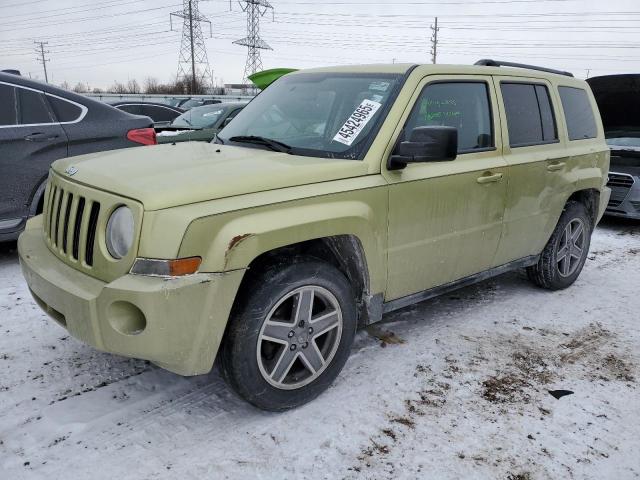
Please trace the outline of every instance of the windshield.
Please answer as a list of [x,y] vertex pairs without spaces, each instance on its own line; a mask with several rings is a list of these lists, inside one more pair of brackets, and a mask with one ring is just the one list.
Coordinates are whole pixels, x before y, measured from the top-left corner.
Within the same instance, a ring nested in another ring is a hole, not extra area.
[[174,119],[170,126],[196,128],[212,128],[216,123],[225,113],[226,109],[217,105],[213,105],[209,106],[196,107],[182,114]]
[[234,143],[233,137],[262,137],[280,142],[291,147],[291,154],[361,159],[380,126],[388,108],[392,104],[402,82],[403,75],[323,73],[303,73],[282,77],[262,92],[240,112],[233,122],[223,129],[217,138],[225,143]]

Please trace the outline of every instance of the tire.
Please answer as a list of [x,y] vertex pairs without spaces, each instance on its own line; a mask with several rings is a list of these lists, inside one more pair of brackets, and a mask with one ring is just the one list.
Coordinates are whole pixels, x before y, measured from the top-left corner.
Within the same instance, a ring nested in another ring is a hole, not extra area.
[[[542,252],[536,265],[527,268],[527,273],[530,280],[542,288],[553,290],[557,290],[566,288],[573,284],[581,272],[587,257],[590,244],[592,229],[591,220],[584,205],[579,202],[571,201],[567,204],[549,241]],[[571,235],[575,241],[566,243],[567,235]]]
[[252,275],[244,284],[231,316],[220,354],[221,366],[224,378],[240,396],[258,408],[270,411],[283,411],[300,406],[312,400],[329,387],[343,367],[349,355],[357,327],[355,298],[350,284],[342,273],[330,264],[310,258],[303,258],[287,264],[282,263],[268,267],[258,275]]

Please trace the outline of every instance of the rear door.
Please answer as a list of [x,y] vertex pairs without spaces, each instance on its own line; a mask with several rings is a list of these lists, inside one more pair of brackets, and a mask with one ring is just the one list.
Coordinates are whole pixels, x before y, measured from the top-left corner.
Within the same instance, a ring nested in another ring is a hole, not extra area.
[[46,179],[50,164],[54,161],[67,156],[67,136],[50,109],[43,92],[33,89],[7,83],[0,83],[0,96],[3,100],[0,115],[0,228],[7,230],[20,226],[21,221],[36,211],[33,202],[39,200],[33,197]]
[[408,164],[403,170],[382,171],[389,182],[389,233],[387,301],[432,288],[491,268],[501,235],[507,183],[507,168],[501,153],[501,141],[496,99],[491,76],[455,76],[457,77],[428,76],[420,84],[412,102],[411,111],[401,127],[400,140],[417,126],[436,125],[455,126],[458,130],[458,157],[452,161]]
[[557,121],[560,106],[552,84],[545,79],[502,76],[494,78],[503,121],[502,130],[504,140],[503,155],[509,166],[510,174],[505,214],[503,235],[496,258],[498,263],[503,264],[541,253],[558,219],[558,204],[564,204],[562,197],[565,193],[564,183],[565,179],[564,172],[569,168],[564,131],[564,126]]

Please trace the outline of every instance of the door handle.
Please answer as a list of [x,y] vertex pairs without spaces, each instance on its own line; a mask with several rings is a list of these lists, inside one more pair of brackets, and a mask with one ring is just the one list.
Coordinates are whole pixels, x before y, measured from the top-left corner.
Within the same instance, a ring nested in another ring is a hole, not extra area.
[[565,162],[556,162],[558,163],[554,163],[547,165],[547,170],[551,172],[562,170],[566,164]]
[[484,175],[478,178],[477,179],[477,183],[481,184],[485,184],[499,181],[503,178],[503,174],[502,173],[498,173],[496,174],[488,175]]
[[26,136],[25,135],[24,140],[28,141],[37,142],[41,142],[53,140],[59,137],[59,135],[52,134],[48,134],[37,132],[39,133],[34,133]]

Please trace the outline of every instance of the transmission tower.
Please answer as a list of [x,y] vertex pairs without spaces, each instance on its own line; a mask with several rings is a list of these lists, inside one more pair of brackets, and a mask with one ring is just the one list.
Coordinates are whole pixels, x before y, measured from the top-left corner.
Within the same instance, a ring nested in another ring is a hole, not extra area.
[[190,82],[191,88],[191,94],[197,93],[197,85],[208,87],[213,86],[213,79],[202,32],[201,23],[208,23],[210,30],[210,36],[212,36],[212,29],[211,22],[204,16],[200,14],[198,4],[199,0],[183,0],[183,10],[171,13],[170,18],[171,30],[173,30],[172,20],[174,16],[183,19],[182,39],[177,74],[177,81]]
[[248,47],[248,53],[243,78],[243,84],[249,83],[248,77],[253,74],[263,69],[260,50],[273,50],[265,41],[260,38],[259,30],[260,26],[260,18],[266,14],[269,9],[273,10],[273,6],[266,0],[239,0],[242,10],[247,13],[247,36],[232,43]]
[[46,63],[51,61],[45,57],[45,53],[46,54],[50,53],[50,51],[45,51],[43,47],[49,43],[47,42],[39,42],[35,41],[34,43],[38,46],[35,50],[38,55],[38,62],[42,64],[44,70],[45,80],[48,84],[48,76],[47,72]]

